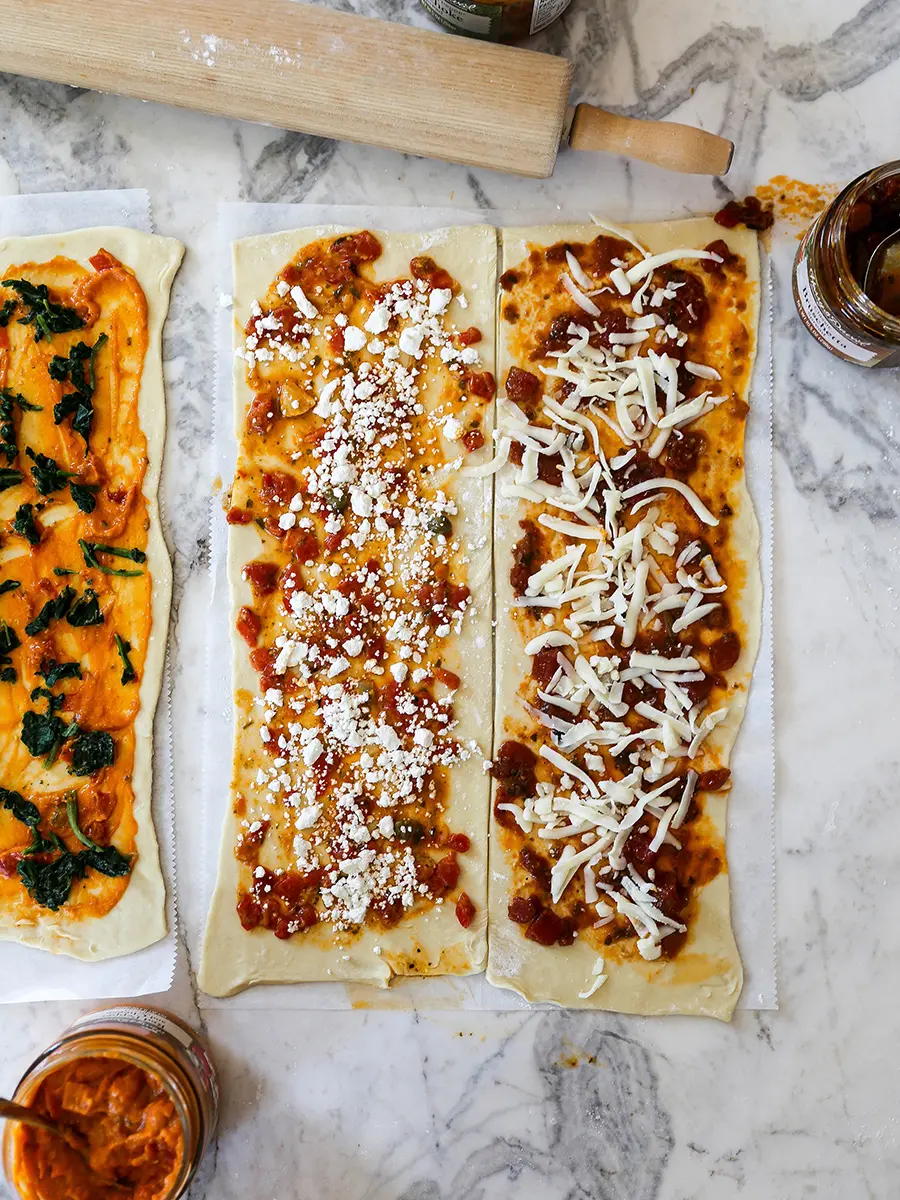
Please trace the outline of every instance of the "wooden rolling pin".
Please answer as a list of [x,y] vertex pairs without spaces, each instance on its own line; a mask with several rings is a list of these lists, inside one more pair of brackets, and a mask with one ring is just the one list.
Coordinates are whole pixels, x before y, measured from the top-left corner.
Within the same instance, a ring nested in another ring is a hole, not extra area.
[[534,177],[550,176],[561,144],[628,155],[678,171],[719,175],[728,169],[733,145],[721,137],[683,125],[627,119],[583,103],[570,108],[571,64],[563,58],[460,38],[284,0],[254,4],[239,0],[0,0],[0,70],[325,136]]

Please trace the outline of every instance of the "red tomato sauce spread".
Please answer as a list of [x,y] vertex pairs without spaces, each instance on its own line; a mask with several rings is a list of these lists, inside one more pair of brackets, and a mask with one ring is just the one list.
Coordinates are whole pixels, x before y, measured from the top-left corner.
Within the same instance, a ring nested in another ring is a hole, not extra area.
[[[709,795],[730,787],[730,775],[710,736],[747,684],[732,673],[748,640],[739,605],[747,571],[735,525],[741,502],[744,428],[753,336],[746,319],[752,292],[746,262],[722,240],[655,258],[625,240],[601,234],[592,241],[537,247],[501,277],[505,334],[515,361],[502,383],[518,424],[511,424],[509,462],[517,469],[501,479],[500,492],[519,499],[517,537],[507,561],[511,611],[531,660],[493,757],[495,838],[506,854],[511,883],[507,915],[526,939],[544,946],[570,946],[579,938],[604,952],[653,960],[676,955],[689,937],[700,890],[726,868],[722,838],[705,815]],[[721,226],[771,224],[771,213],[752,198],[716,216]]]
[[65,1133],[65,1139],[31,1126],[18,1126],[15,1161],[15,1183],[21,1195],[33,1200],[161,1200],[169,1194],[184,1157],[184,1135],[175,1107],[159,1080],[147,1071],[112,1057],[82,1058],[58,1068],[41,1083],[31,1105],[35,1112],[54,1120]]
[[406,276],[378,282],[372,276],[384,249],[374,233],[364,231],[309,243],[286,264],[251,308],[240,349],[250,390],[228,520],[232,526],[255,525],[242,571],[247,597],[233,618],[263,697],[237,695],[254,737],[239,741],[235,811],[241,831],[235,851],[240,868],[236,911],[245,930],[265,929],[281,940],[392,928],[412,911],[447,903],[464,929],[474,920],[475,904],[459,887],[470,838],[448,824],[449,770],[476,752],[454,732],[461,665],[454,646],[473,601],[467,579],[463,518],[439,474],[449,460],[465,462],[485,446],[484,419],[495,393],[495,380],[479,358],[480,328],[451,324],[447,309],[462,294],[458,281],[428,254],[411,258]]

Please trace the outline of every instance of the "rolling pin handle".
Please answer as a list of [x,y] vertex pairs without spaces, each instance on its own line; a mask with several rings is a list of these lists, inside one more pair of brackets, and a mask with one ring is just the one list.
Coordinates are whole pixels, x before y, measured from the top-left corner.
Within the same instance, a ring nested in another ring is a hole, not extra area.
[[575,149],[615,153],[642,160],[669,170],[687,173],[710,175],[724,175],[730,167],[734,150],[734,144],[723,137],[694,127],[668,121],[649,121],[617,115],[592,105],[581,103],[574,108],[569,136],[569,145]]

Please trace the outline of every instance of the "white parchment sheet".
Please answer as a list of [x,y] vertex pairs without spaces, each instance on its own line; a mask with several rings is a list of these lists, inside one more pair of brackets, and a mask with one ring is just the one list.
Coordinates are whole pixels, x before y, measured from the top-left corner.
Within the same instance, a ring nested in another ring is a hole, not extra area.
[[[137,996],[166,991],[172,984],[176,960],[176,923],[172,733],[170,697],[171,677],[167,658],[154,728],[153,783],[153,812],[167,894],[167,937],[136,953],[119,958],[91,963],[12,943],[0,942],[0,1003],[29,1002],[41,1000],[87,1000]],[[99,226],[123,226],[154,233],[148,191],[141,189],[59,193],[0,197],[0,237],[57,233]]]
[[[728,852],[735,929],[745,970],[745,984],[738,1007],[762,1010],[776,1008],[774,853],[773,828],[774,779],[772,581],[773,556],[771,305],[768,259],[763,260],[759,350],[753,379],[746,456],[748,481],[762,529],[761,561],[765,598],[761,646],[745,719],[733,757],[733,786],[729,806]],[[252,235],[327,225],[411,232],[477,223],[511,226],[586,221],[587,213],[486,211],[363,206],[220,204],[218,286],[224,302],[218,311],[214,444],[215,470],[227,486],[234,473],[236,445],[232,416],[233,317],[226,301],[232,291],[231,242]],[[534,1007],[507,990],[494,988],[481,975],[461,978],[396,979],[388,990],[336,983],[259,986],[224,1000],[201,995],[200,1006],[263,1009],[311,1009],[382,1008],[515,1010]],[[208,625],[207,722],[204,753],[204,818],[207,825],[205,867],[207,902],[214,883],[218,845],[229,798],[231,738],[231,644],[226,621],[217,618],[230,610],[226,564],[227,528],[218,496],[211,512],[210,564],[213,592],[211,611],[218,617]],[[639,217],[632,213],[625,223],[637,223]]]

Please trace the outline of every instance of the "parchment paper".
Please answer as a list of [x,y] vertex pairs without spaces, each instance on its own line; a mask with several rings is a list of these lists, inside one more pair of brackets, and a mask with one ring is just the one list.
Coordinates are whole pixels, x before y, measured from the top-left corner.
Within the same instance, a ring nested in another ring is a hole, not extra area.
[[[762,253],[759,345],[752,383],[746,452],[748,482],[761,526],[761,565],[765,598],[761,644],[745,718],[734,753],[727,842],[734,926],[746,977],[738,1008],[773,1009],[777,1006],[775,942],[774,839],[774,689],[772,615],[773,535],[772,441],[771,272],[767,254]],[[387,230],[424,230],[477,223],[511,226],[585,221],[585,212],[432,209],[304,204],[226,204],[219,205],[218,288],[222,301],[217,310],[214,428],[214,470],[228,486],[234,474],[236,442],[232,419],[232,368],[233,362],[231,242],[252,235],[333,224]],[[334,983],[258,986],[224,1000],[200,995],[201,1008],[332,1009],[510,1010],[535,1008],[512,992],[492,987],[482,976],[395,980],[387,990]],[[205,901],[207,906],[214,885],[218,844],[230,796],[232,717],[229,631],[219,616],[230,611],[226,559],[227,529],[219,495],[212,504],[210,534],[211,610],[218,618],[208,623],[206,725],[204,740]],[[645,214],[603,214],[620,223],[637,223]],[[645,218],[661,219],[658,211]]]
[[[0,942],[0,1004],[47,1000],[87,1000],[136,996],[167,991],[172,984],[176,960],[177,907],[175,889],[173,776],[170,665],[168,655],[154,725],[153,787],[153,813],[167,893],[167,937],[135,954],[97,962],[84,962],[13,943]],[[140,189],[108,191],[57,193],[0,197],[0,237],[47,234],[97,226],[124,226],[154,233],[148,192]],[[167,524],[162,493],[159,499],[163,528]]]

